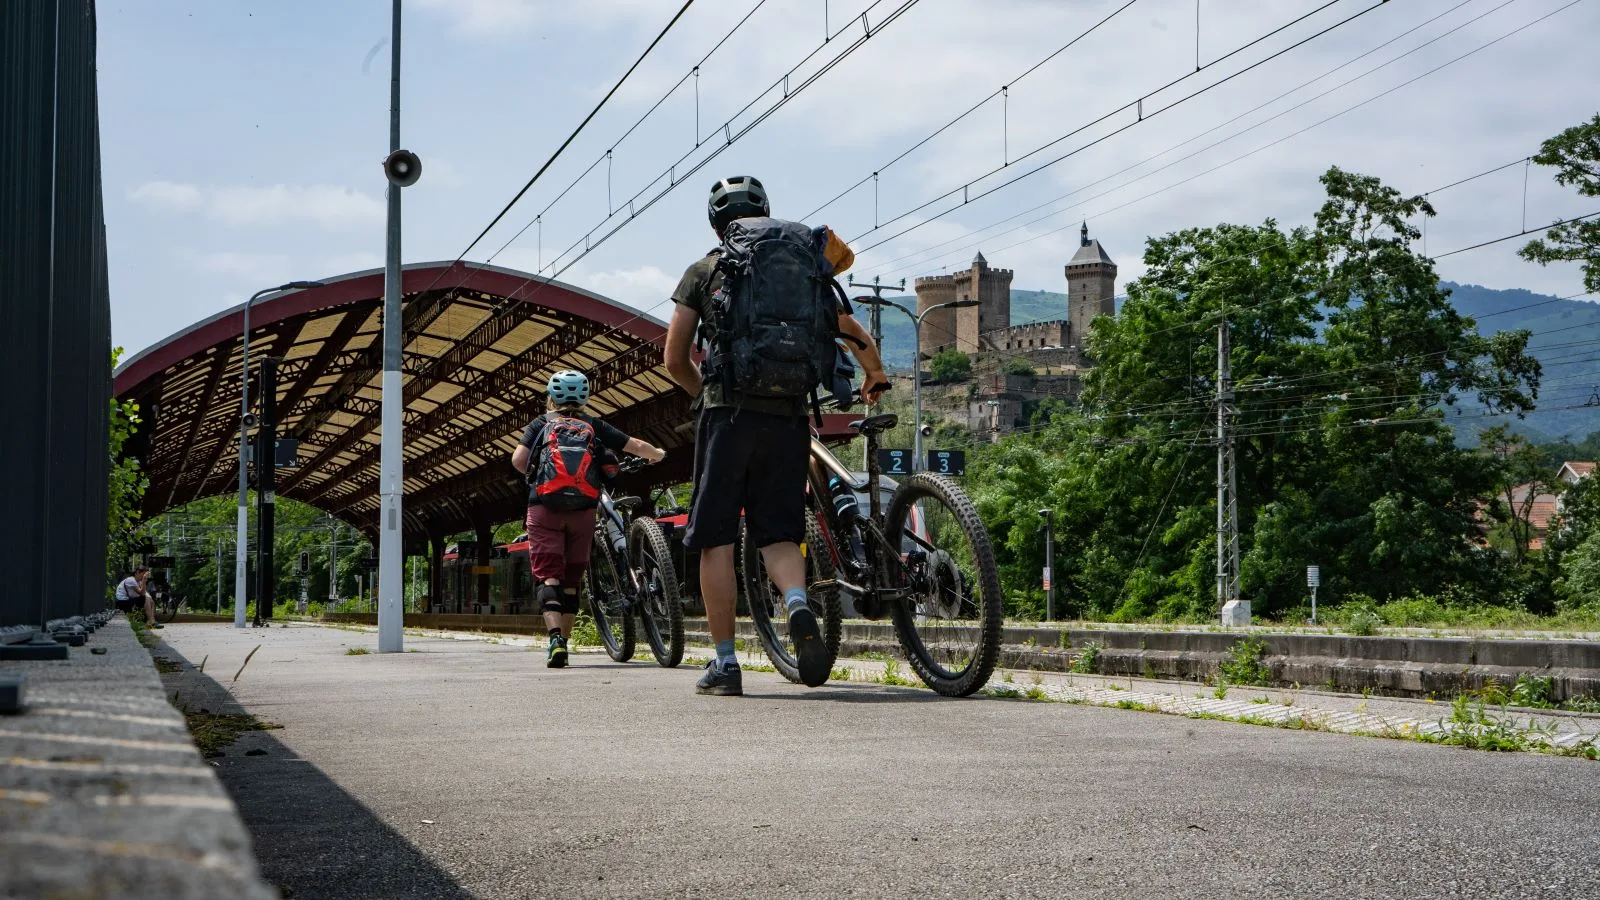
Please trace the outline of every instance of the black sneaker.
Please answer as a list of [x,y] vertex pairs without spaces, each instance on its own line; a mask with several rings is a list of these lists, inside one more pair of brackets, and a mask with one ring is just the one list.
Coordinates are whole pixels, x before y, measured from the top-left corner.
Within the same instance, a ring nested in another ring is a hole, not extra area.
[[820,686],[828,680],[830,673],[830,664],[816,614],[807,606],[798,606],[789,613],[788,630],[794,646],[801,681],[807,686]]
[[164,625],[157,623],[152,623],[149,627],[153,629],[163,629]]
[[705,673],[696,684],[696,693],[720,696],[742,696],[742,671],[736,663],[722,667],[718,666],[716,660],[711,660],[706,664]]

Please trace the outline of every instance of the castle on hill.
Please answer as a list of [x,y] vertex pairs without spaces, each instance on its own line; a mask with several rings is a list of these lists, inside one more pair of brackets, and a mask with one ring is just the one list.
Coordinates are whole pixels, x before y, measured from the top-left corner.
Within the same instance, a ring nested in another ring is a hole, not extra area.
[[981,359],[988,354],[1027,354],[1035,350],[1066,350],[1074,364],[1082,365],[1081,350],[1093,319],[1099,315],[1114,315],[1116,266],[1097,239],[1090,238],[1085,222],[1080,233],[1080,247],[1064,268],[1069,292],[1065,318],[1013,326],[1011,322],[1010,298],[1013,270],[991,268],[980,251],[969,268],[955,273],[918,278],[914,281],[919,315],[943,303],[973,299],[979,302],[975,307],[937,309],[925,317],[920,337],[922,352],[926,357],[951,348]]
[[[1028,424],[1035,409],[1047,398],[1075,401],[1081,387],[1079,370],[1091,364],[1083,350],[1093,320],[1099,315],[1115,315],[1115,283],[1117,267],[1097,239],[1090,238],[1086,222],[1080,230],[1080,245],[1064,269],[1067,282],[1067,304],[1062,318],[1017,325],[1011,323],[1012,270],[991,268],[980,251],[968,269],[950,274],[918,278],[915,282],[919,315],[927,312],[919,339],[924,359],[951,348],[974,358],[973,380],[966,383],[925,387],[929,417],[962,424],[981,439],[992,439]],[[975,306],[929,310],[941,304],[976,299]]]

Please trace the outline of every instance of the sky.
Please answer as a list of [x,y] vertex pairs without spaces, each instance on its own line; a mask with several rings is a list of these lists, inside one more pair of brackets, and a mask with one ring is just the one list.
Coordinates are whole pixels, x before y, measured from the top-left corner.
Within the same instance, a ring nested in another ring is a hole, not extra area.
[[[976,252],[1014,273],[1014,288],[1062,291],[1082,220],[1119,264],[1119,287],[1139,275],[1146,238],[1217,222],[1308,224],[1322,199],[1318,176],[1332,165],[1376,176],[1405,194],[1428,193],[1439,215],[1427,224],[1425,253],[1440,254],[1599,209],[1523,160],[1546,138],[1599,112],[1598,0],[697,0],[553,166],[465,258],[556,276],[662,319],[681,271],[715,243],[703,210],[708,188],[724,175],[752,174],[766,183],[777,216],[830,225],[859,251],[855,276],[896,281],[967,266]],[[283,280],[326,278],[383,264],[391,3],[374,0],[99,0],[99,82],[114,342],[132,353]],[[423,178],[403,193],[406,263],[456,259],[586,116],[683,4],[673,0],[406,0],[403,13],[402,144],[422,157]],[[1445,279],[1568,296],[1583,289],[1575,266],[1536,267],[1515,256],[1523,238],[1438,259]],[[1506,163],[1518,164],[1445,190],[1438,189]]]

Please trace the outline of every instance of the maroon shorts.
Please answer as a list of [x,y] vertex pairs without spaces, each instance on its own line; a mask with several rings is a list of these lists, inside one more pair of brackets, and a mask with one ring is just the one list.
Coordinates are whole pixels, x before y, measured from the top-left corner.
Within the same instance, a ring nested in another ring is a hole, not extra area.
[[556,578],[565,586],[576,588],[588,566],[592,548],[596,518],[595,509],[559,512],[549,510],[541,505],[529,505],[525,522],[529,546],[529,558],[531,574],[537,583]]

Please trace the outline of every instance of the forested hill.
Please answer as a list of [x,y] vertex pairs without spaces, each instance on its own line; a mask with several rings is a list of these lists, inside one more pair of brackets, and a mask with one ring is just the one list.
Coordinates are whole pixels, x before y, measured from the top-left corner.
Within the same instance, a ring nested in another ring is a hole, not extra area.
[[[1543,365],[1543,386],[1540,392],[1540,409],[1523,420],[1473,417],[1478,405],[1468,402],[1455,422],[1463,442],[1473,442],[1478,432],[1503,420],[1541,444],[1569,436],[1574,442],[1600,429],[1600,400],[1595,407],[1581,406],[1600,393],[1600,304],[1584,299],[1565,300],[1520,289],[1501,290],[1446,282],[1453,303],[1462,314],[1473,317],[1481,334],[1522,329],[1532,331],[1530,346]],[[1015,324],[1066,318],[1067,295],[1050,291],[1016,290],[1012,291],[1012,319]],[[888,365],[908,368],[911,361],[911,323],[903,313],[886,308],[883,319]],[[892,298],[914,310],[915,296]],[[867,308],[857,310],[865,320]]]
[[[1519,421],[1512,417],[1480,419],[1460,422],[1458,428],[1462,442],[1471,441],[1482,428],[1503,422],[1540,443],[1568,437],[1575,442],[1600,429],[1600,400],[1593,406],[1585,406],[1600,388],[1600,305],[1585,299],[1566,300],[1518,289],[1498,290],[1478,286],[1447,283],[1455,308],[1476,320],[1479,334],[1525,329],[1532,333],[1529,345],[1543,368],[1538,410]],[[1470,409],[1461,418],[1471,416]]]

